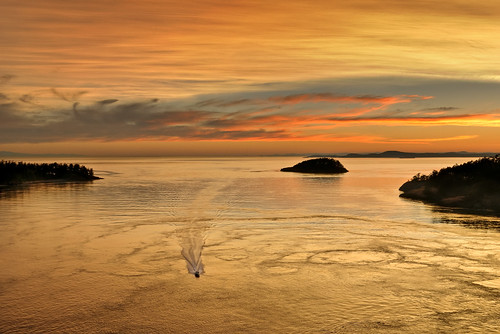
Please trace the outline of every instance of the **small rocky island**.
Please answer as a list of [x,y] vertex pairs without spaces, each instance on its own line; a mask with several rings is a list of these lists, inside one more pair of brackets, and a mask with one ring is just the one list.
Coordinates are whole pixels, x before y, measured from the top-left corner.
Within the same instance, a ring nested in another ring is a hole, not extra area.
[[26,182],[41,181],[64,181],[68,182],[79,181],[92,181],[100,178],[94,175],[93,169],[89,169],[78,164],[42,163],[41,164],[9,161],[2,161],[0,163],[0,185],[18,185]]
[[402,185],[398,190],[402,191],[401,197],[419,200],[426,202],[444,206],[484,210],[500,212],[500,155],[493,157],[486,157],[451,167],[444,168],[439,171],[434,171],[428,175],[423,175],[417,174],[413,178]]
[[338,161],[332,158],[315,158],[317,159],[312,159],[301,162],[291,167],[282,168],[281,171],[284,172],[312,173],[323,174],[332,174],[345,173],[349,171]]

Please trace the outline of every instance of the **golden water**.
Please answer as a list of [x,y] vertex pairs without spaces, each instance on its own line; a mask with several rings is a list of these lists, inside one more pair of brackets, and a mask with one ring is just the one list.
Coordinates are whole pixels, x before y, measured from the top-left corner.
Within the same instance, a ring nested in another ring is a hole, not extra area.
[[[301,158],[279,158],[189,159],[81,159],[77,162],[92,168],[105,179],[91,183],[59,184],[40,184],[0,192],[0,333],[487,333],[500,332],[500,230],[497,218],[454,212],[399,198],[398,186],[418,172],[427,172],[468,159],[341,159],[350,173],[339,176],[324,176],[280,173],[279,168],[292,165]],[[189,272],[187,258],[204,266],[199,279]]]

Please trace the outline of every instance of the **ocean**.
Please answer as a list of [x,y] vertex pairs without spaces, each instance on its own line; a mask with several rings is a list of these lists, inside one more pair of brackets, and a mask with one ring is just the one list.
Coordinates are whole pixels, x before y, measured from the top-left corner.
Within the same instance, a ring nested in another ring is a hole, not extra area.
[[[104,179],[88,183],[39,183],[0,191],[0,333],[487,333],[500,332],[500,217],[448,209],[400,198],[398,188],[411,176],[474,159],[469,158],[368,159],[364,158],[339,159],[350,172],[342,175],[313,175],[279,172],[280,168],[293,165],[305,159],[294,157],[195,158],[57,158],[57,162],[82,163]],[[54,159],[35,158],[24,161],[50,162]]]

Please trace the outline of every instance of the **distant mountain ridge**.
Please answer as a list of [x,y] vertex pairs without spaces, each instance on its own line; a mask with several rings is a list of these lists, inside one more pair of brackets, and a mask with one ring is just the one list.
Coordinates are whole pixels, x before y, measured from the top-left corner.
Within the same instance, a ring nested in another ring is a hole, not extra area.
[[[329,157],[336,158],[415,158],[438,157],[481,157],[496,156],[500,153],[486,152],[469,152],[465,151],[453,152],[437,152],[420,153],[396,151],[384,151],[386,152],[364,153],[330,154],[319,154],[317,153],[306,156],[309,158]],[[39,154],[5,151],[0,151],[0,158],[5,158],[40,157],[38,158],[47,157],[86,157],[86,155],[76,154]],[[282,155],[271,155],[274,156],[292,156],[289,154],[284,154]],[[299,154],[291,155],[295,156],[304,156]]]
[[479,157],[494,156],[499,153],[485,152],[468,152],[464,151],[454,152],[445,152],[431,153],[433,152],[423,153],[406,152],[398,151],[386,151],[379,153],[349,153],[344,155],[334,154],[321,155],[317,154],[308,156],[311,157],[333,157],[342,158],[340,157],[349,158],[416,158],[439,157]]

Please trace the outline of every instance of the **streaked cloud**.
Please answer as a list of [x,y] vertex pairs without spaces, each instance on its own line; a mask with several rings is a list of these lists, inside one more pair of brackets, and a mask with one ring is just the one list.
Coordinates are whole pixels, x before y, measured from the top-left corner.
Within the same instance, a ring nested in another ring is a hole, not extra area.
[[346,77],[384,76],[389,75],[458,78],[500,79],[499,40],[496,33],[500,19],[500,5],[489,1],[477,1],[473,4],[458,0],[437,3],[429,1],[412,2],[395,0],[385,1],[383,6],[376,0],[336,1],[248,1],[238,2],[193,0],[188,4],[172,0],[121,1],[119,7],[113,2],[90,0],[84,2],[30,1],[4,1],[0,3],[2,59],[0,73],[5,73],[0,82],[15,77],[23,79],[23,85],[39,89],[52,86],[57,89],[92,90],[105,100],[112,89],[114,98],[146,97],[171,98],[225,92],[237,92],[249,85],[262,85],[272,82],[291,82]]
[[188,3],[175,0],[121,1],[119,5],[111,1],[26,0],[0,2],[0,144],[78,141],[300,141],[365,144],[370,143],[473,143],[477,146],[500,141],[500,137],[491,130],[499,127],[500,101],[500,41],[499,37],[500,3],[484,0],[471,3],[464,0],[432,1],[373,0],[251,1],[193,0]]
[[477,135],[464,135],[460,136],[447,137],[433,138],[418,138],[396,139],[391,139],[387,140],[387,142],[400,143],[412,143],[410,144],[421,143],[426,144],[447,141],[459,141],[473,139],[474,139],[480,136]]
[[[382,143],[425,143],[472,139],[478,136],[460,134],[444,137],[438,134],[427,139],[405,139],[391,138],[390,128],[405,126],[419,127],[448,126],[475,126],[500,127],[500,112],[481,113],[457,107],[446,107],[434,106],[434,96],[418,94],[379,95],[357,94],[350,95],[331,92],[301,93],[296,90],[282,91],[251,91],[234,94],[222,94],[170,100],[150,99],[124,102],[114,98],[93,101],[78,102],[88,92],[82,91],[61,92],[51,88],[50,92],[67,105],[41,113],[45,106],[28,104],[32,99],[26,97],[0,104],[0,141],[4,143],[25,142],[59,142],[73,140],[119,141],[128,140],[191,141],[314,141]],[[359,132],[358,128],[367,126],[388,128],[387,135],[381,136],[374,130]]]

